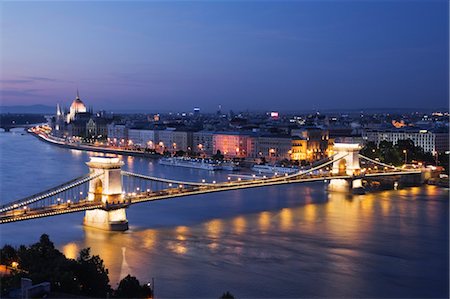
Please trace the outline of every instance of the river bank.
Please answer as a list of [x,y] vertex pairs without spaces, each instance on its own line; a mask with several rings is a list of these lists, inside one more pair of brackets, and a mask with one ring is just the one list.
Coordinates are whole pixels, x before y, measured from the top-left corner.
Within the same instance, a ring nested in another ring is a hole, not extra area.
[[42,141],[59,147],[84,151],[97,152],[108,154],[113,154],[127,156],[144,157],[146,158],[157,159],[162,156],[158,154],[142,152],[126,150],[113,149],[95,146],[70,144],[57,141],[43,135],[30,131],[28,133]]

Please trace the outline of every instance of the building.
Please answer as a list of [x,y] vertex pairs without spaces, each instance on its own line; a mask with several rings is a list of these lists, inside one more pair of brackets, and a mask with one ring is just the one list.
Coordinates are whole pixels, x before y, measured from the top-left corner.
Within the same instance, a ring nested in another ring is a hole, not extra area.
[[155,147],[158,142],[158,131],[148,129],[130,128],[128,131],[128,139],[129,143],[133,144],[133,145],[145,148],[155,149]]
[[101,118],[97,117],[91,117],[87,122],[85,126],[86,127],[86,131],[85,136],[89,138],[96,139],[106,139],[107,133],[108,135],[107,123],[106,119]]
[[210,156],[210,155],[214,154],[213,143],[213,132],[207,131],[201,131],[197,132],[193,132],[193,142],[192,147],[193,151],[198,153],[202,155]]
[[225,157],[230,158],[256,158],[256,138],[249,133],[233,132],[218,132],[213,135],[213,153],[220,151]]
[[86,113],[87,111],[86,107],[82,101],[81,100],[79,96],[78,89],[76,98],[72,103],[69,109],[69,112],[66,117],[66,122],[69,123],[75,120],[77,114],[82,113]]
[[56,114],[53,118],[52,123],[52,134],[57,137],[62,137],[67,134],[66,129],[65,118],[63,113],[59,104],[57,104]]
[[292,148],[292,136],[257,136],[256,151],[259,158],[264,158],[267,160],[276,161],[284,159],[291,160]]
[[328,130],[324,130],[320,128],[316,127],[306,127],[304,128],[291,130],[291,136],[296,138],[293,142],[294,144],[293,153],[295,153],[293,160],[297,160],[298,157],[300,161],[303,160],[310,161],[320,160],[329,156],[330,156],[333,143],[333,140],[329,138],[329,134]]
[[124,124],[118,124],[112,123],[107,125],[107,132],[108,140],[113,144],[119,144],[120,142],[124,143],[127,142],[128,138],[128,127]]
[[[387,141],[392,143],[395,145],[400,140],[411,139],[415,146],[421,147],[425,152],[435,153],[436,149],[436,134],[431,131],[417,128],[413,127],[403,127],[401,128],[378,129],[372,130],[366,130],[363,134],[363,139],[367,142],[374,142],[378,146],[383,141]],[[445,141],[445,136],[439,135],[438,141],[440,149],[445,149],[446,146],[448,150],[448,144],[443,144]],[[448,140],[448,135],[446,136],[447,140]]]
[[52,119],[52,135],[58,137],[75,137],[99,140],[106,139],[108,132],[108,122],[112,120],[100,116],[101,114],[94,115],[92,112],[87,110],[85,105],[81,100],[77,90],[77,95],[70,106],[69,113],[65,114],[62,110],[59,104],[57,104],[56,114]]
[[292,140],[292,149],[291,160],[298,161],[304,161],[308,160],[308,152],[307,150],[308,142],[306,139],[299,137],[293,137]]
[[173,152],[181,150],[184,151],[188,151],[192,150],[192,137],[193,133],[185,131],[178,131],[174,128],[166,128],[165,130],[161,130],[157,133],[159,134],[158,139],[158,145],[155,147],[161,151],[168,151]]
[[448,151],[449,151],[449,132],[448,127],[441,127],[443,128],[438,128],[433,130],[433,134],[435,135],[435,151],[439,153],[444,153]]

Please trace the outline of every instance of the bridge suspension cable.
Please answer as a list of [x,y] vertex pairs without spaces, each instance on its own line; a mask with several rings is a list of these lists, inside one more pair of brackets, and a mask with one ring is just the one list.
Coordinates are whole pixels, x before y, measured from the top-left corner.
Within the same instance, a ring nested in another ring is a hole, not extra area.
[[187,185],[198,186],[212,186],[216,184],[206,183],[191,182],[185,181],[181,181],[169,179],[160,178],[156,177],[139,174],[134,173],[126,171],[121,171],[122,175],[134,177],[158,182],[177,184]]
[[359,157],[367,160],[373,163],[386,167],[391,168],[397,170],[403,171],[403,169],[396,167],[395,166],[384,163],[370,158],[363,155],[359,154]]
[[100,173],[95,175],[87,174],[52,188],[38,193],[24,198],[22,199],[7,203],[7,204],[0,207],[0,212],[4,212],[16,209],[20,207],[25,206],[58,194],[83,184],[104,174]]

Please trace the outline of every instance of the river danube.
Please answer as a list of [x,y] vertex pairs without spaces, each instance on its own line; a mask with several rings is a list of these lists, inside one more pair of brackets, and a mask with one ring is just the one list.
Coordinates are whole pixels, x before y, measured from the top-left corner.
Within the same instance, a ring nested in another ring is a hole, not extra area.
[[[109,271],[112,286],[129,273],[145,283],[155,277],[156,295],[160,298],[188,297],[193,298],[216,298],[228,290],[237,297],[277,297],[448,297],[449,208],[448,189],[428,186],[380,192],[364,195],[349,195],[327,192],[324,183],[307,183],[209,194],[135,205],[126,210],[131,229],[126,232],[106,232],[81,226],[84,213],[76,213],[22,222],[1,225],[1,245],[8,244],[16,245],[36,243],[42,233],[47,233],[66,257],[75,258],[81,248],[90,247],[93,253],[100,255]],[[89,172],[85,163],[93,154],[55,147],[17,130],[10,133],[0,133],[1,204],[30,195]],[[141,158],[123,157],[125,170],[168,178],[198,181],[204,178],[210,180],[226,180],[227,172],[215,172],[158,165],[156,161]]]

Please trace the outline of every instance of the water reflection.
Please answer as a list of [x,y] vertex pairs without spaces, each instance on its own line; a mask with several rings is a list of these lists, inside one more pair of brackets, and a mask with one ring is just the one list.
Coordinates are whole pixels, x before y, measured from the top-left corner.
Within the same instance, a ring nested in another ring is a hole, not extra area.
[[260,230],[265,233],[266,232],[268,231],[271,225],[271,213],[267,211],[266,211],[259,213],[258,221]]
[[67,244],[62,247],[62,253],[68,258],[72,259],[76,259],[78,256],[80,249],[78,245],[76,243],[72,242]]
[[246,219],[244,216],[241,216],[234,218],[232,222],[234,230],[235,233],[239,235],[244,233],[246,228]]
[[292,220],[293,216],[292,215],[293,213],[291,208],[286,208],[282,209],[279,215],[280,215],[280,227],[282,231],[288,231],[291,229],[292,225]]
[[148,229],[141,232],[139,232],[143,241],[142,244],[145,249],[150,250],[154,249],[155,246],[157,241],[158,231],[153,229]]
[[215,219],[205,223],[204,228],[205,226],[206,230],[207,240],[206,240],[208,248],[213,251],[219,248],[219,239],[220,238],[223,227],[223,225],[222,220],[218,219]]

